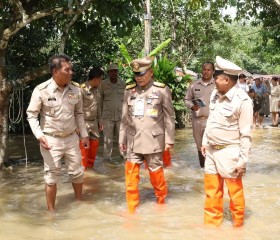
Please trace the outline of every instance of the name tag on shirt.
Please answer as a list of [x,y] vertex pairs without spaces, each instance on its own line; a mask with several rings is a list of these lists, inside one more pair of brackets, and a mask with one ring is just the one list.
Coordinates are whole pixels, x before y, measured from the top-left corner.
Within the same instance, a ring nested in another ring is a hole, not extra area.
[[135,100],[135,104],[134,113],[135,116],[144,116],[144,100],[139,98]]

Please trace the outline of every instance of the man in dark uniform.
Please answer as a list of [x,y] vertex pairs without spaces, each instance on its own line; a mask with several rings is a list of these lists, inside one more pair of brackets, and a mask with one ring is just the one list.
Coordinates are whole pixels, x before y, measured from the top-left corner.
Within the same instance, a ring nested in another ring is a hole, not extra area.
[[145,159],[149,170],[151,184],[153,185],[158,204],[163,204],[167,195],[167,187],[162,166],[162,155],[164,151],[173,147],[175,131],[175,115],[171,97],[171,92],[169,88],[161,83],[153,82],[153,71],[151,67],[153,59],[148,57],[145,58],[133,60],[130,64],[133,70],[137,84],[127,86],[124,96],[119,141],[119,146],[121,151],[126,152],[126,162],[125,166],[126,182],[126,195],[129,213],[134,213],[139,203],[139,195],[138,184],[140,179],[139,175],[140,165]]

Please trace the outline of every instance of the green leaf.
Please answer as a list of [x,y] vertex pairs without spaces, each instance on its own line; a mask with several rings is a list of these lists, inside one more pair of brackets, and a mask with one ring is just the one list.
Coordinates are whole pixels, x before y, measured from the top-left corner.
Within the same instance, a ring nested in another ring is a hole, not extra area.
[[151,52],[150,52],[148,56],[151,57],[151,56],[155,56],[164,48],[171,42],[171,38],[167,39],[167,40],[163,42],[159,45]]
[[125,45],[121,43],[121,44],[118,45],[122,55],[125,59],[128,65],[129,63],[130,65],[130,63],[132,60],[132,58],[129,54],[127,49]]

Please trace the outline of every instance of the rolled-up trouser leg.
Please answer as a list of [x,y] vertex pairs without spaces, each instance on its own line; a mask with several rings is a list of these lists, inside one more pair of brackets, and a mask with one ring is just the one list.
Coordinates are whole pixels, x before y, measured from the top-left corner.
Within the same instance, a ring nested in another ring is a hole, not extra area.
[[233,225],[236,227],[240,227],[242,226],[244,222],[245,202],[243,189],[242,180],[241,178],[236,179],[232,179],[228,178],[229,179],[225,179],[228,188],[228,192],[230,197],[230,210],[232,214],[233,221]]
[[129,213],[134,213],[139,204],[139,193],[138,184],[140,180],[139,171],[140,173],[140,165],[136,163],[131,163],[133,162],[126,161],[125,167],[126,183],[126,197],[128,208]]
[[204,184],[206,197],[205,201],[204,212],[204,223],[206,224],[218,226],[221,225],[223,218],[223,180],[221,176],[217,174],[205,174],[204,177]]
[[164,172],[162,167],[157,170],[153,172],[151,171],[149,171],[150,176],[150,180],[153,187],[154,187],[154,191],[157,198],[157,203],[159,204],[163,204],[165,203],[165,199],[167,195],[167,185],[164,176]]

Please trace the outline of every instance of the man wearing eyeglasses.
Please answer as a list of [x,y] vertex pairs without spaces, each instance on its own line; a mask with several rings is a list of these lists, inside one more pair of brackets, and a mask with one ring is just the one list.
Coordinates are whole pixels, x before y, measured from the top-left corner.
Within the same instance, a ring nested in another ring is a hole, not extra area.
[[134,73],[136,83],[127,86],[124,94],[121,125],[120,127],[119,146],[121,151],[126,153],[126,162],[125,166],[126,182],[126,196],[129,213],[134,213],[139,203],[139,191],[138,189],[140,166],[145,159],[149,170],[150,180],[157,198],[157,204],[163,204],[167,195],[167,187],[162,166],[162,155],[165,150],[172,148],[174,144],[175,126],[175,115],[172,103],[171,92],[169,88],[162,83],[154,82],[152,66],[153,58],[146,57],[139,59],[133,60],[130,65]]

